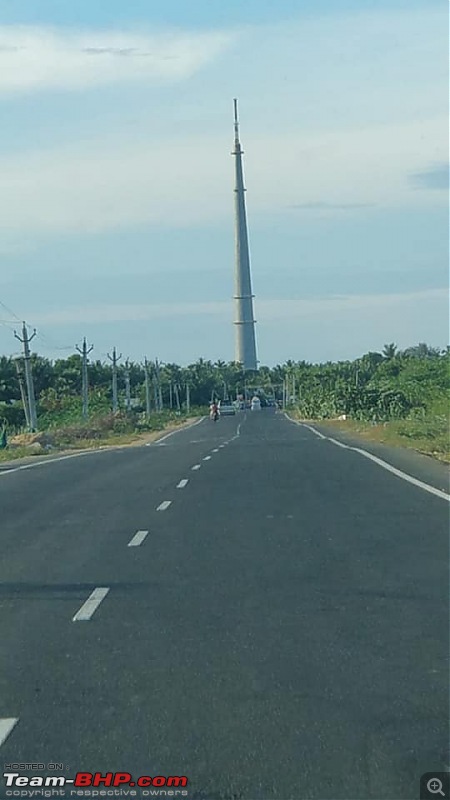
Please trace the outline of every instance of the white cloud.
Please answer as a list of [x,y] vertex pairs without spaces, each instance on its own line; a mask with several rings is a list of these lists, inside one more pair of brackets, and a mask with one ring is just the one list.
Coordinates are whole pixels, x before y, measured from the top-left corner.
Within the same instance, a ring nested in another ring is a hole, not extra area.
[[[35,149],[31,124],[29,138],[21,134],[30,149],[12,152],[1,160],[0,230],[31,237],[69,232],[94,232],[137,225],[190,226],[231,219],[232,207],[231,126],[226,114],[237,86],[242,94],[242,126],[250,226],[259,214],[281,213],[292,219],[343,213],[342,206],[415,207],[443,205],[445,197],[435,192],[418,192],[409,177],[447,159],[446,77],[440,64],[443,13],[413,10],[406,12],[384,11],[303,19],[272,26],[251,26],[240,31],[151,33],[0,27],[0,93],[45,88],[73,89],[142,78],[150,84],[178,81],[208,64],[190,83],[156,95],[147,113],[130,106],[124,121],[116,96],[117,111],[102,118],[102,105],[81,136],[74,128],[68,144],[54,144],[53,122],[39,139],[47,142],[46,149]],[[215,57],[230,47],[227,61]],[[58,95],[49,110],[58,115]],[[139,129],[130,128],[135,113],[139,120]]]
[[0,26],[0,94],[33,90],[54,89],[74,90],[134,80],[144,80],[151,83],[176,82],[189,77],[224,51],[236,39],[235,34],[224,32],[207,32],[143,33],[112,31],[74,31],[67,29],[36,28],[19,26]]
[[[165,140],[136,138],[97,140],[47,151],[16,155],[0,160],[2,183],[0,194],[0,229],[27,233],[93,232],[142,224],[180,227],[231,219],[232,210],[232,165],[229,137],[173,137]],[[256,214],[278,212],[296,218],[303,211],[292,206],[318,203],[308,214],[326,215],[343,213],[335,206],[365,204],[390,208],[444,203],[445,199],[435,193],[416,192],[407,176],[429,162],[431,152],[445,160],[445,118],[435,118],[416,123],[384,125],[345,131],[294,133],[276,136],[261,134],[247,143],[245,167],[250,225]]]
[[[401,349],[422,340],[444,348],[448,339],[448,293],[445,289],[396,294],[324,296],[306,299],[300,296],[276,299],[256,298],[257,336],[259,356],[262,363],[276,363],[290,358],[317,361],[321,360],[355,358],[370,350],[380,350],[385,342],[395,341]],[[218,302],[182,302],[159,304],[106,304],[64,309],[63,302],[59,311],[41,311],[30,306],[24,310],[25,318],[33,325],[58,337],[61,343],[78,336],[80,330],[96,343],[96,350],[106,347],[120,335],[120,348],[134,358],[142,358],[142,327],[145,322],[146,341],[152,341],[165,360],[187,363],[197,357],[233,359],[233,310],[231,301]],[[11,350],[14,343],[8,330],[0,328],[0,345],[3,336],[5,351]],[[216,335],[210,337],[212,323]],[[185,333],[180,341],[180,325]],[[60,357],[61,353],[55,351],[53,357]]]
[[[344,318],[351,319],[353,314],[359,318],[368,315],[383,315],[383,322],[391,312],[395,314],[413,309],[417,311],[425,306],[432,307],[437,311],[447,307],[448,293],[446,289],[434,289],[416,292],[403,293],[356,295],[332,295],[311,298],[291,297],[272,299],[256,299],[255,304],[256,314],[263,327],[265,322],[284,320],[296,321],[301,326],[303,319],[313,319],[334,324]],[[147,321],[184,316],[194,317],[214,315],[225,320],[232,316],[232,301],[218,301],[216,302],[183,302],[148,304],[106,304],[63,309],[46,312],[29,314],[35,324],[56,325],[78,323],[94,323],[99,324],[119,322]]]
[[109,304],[63,309],[57,311],[31,313],[29,317],[33,319],[33,324],[55,326],[77,323],[104,324],[109,323],[146,321],[183,316],[189,316],[196,317],[206,315],[229,315],[230,304],[223,302],[207,302],[203,303],[169,303],[147,304]]

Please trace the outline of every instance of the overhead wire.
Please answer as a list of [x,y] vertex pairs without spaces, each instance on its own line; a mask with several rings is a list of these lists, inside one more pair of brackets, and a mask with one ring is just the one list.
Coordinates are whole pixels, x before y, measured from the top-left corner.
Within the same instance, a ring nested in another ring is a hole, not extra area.
[[13,311],[0,300],[0,305],[6,310],[8,314],[10,314],[14,317],[16,321],[20,322],[21,321],[19,317],[16,315],[14,311]]
[[[68,345],[64,346],[60,346],[56,344],[45,334],[40,331],[36,331],[36,335],[44,344],[49,349],[60,351],[64,351],[73,350],[74,348]],[[7,313],[14,317],[14,320],[0,320],[0,324],[14,332],[14,329],[10,328],[9,325],[16,325],[18,322],[23,322],[14,311],[10,308],[0,299],[0,306],[7,311]]]

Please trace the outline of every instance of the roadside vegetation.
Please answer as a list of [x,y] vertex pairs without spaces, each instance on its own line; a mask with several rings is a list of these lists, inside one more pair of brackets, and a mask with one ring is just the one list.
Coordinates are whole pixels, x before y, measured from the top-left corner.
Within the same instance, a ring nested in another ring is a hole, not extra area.
[[143,365],[132,363],[118,368],[118,411],[112,413],[112,364],[96,361],[89,363],[89,411],[87,419],[82,414],[81,356],[75,355],[53,362],[37,355],[32,355],[32,371],[37,402],[38,432],[28,432],[15,359],[0,356],[0,429],[3,433],[0,461],[25,455],[48,453],[54,450],[75,449],[138,442],[155,437],[160,431],[175,428],[187,420],[206,413],[211,398],[235,397],[239,394],[259,392],[263,400],[267,396],[275,396],[293,416],[306,420],[325,421],[339,428],[375,440],[414,448],[449,462],[450,347],[444,352],[423,343],[400,352],[394,344],[387,344],[381,352],[370,352],[355,360],[317,364],[291,360],[272,368],[263,365],[257,373],[244,373],[239,364],[220,361],[214,363],[201,359],[185,368],[175,364],[147,364],[147,375]]
[[400,353],[392,343],[385,346],[383,353],[369,353],[356,361],[314,366],[296,365],[292,371],[298,386],[298,394],[293,405],[293,413],[299,418],[332,421],[336,428],[361,435],[375,441],[410,447],[449,462],[450,350],[442,352],[423,344]]

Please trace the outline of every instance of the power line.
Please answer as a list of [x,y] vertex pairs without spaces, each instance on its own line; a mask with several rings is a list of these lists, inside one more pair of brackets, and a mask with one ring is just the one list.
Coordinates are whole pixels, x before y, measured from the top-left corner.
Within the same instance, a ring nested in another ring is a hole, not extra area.
[[0,305],[6,310],[8,314],[10,314],[14,317],[16,322],[18,321],[20,322],[21,321],[19,317],[16,315],[14,311],[13,311],[9,308],[0,300]]
[[[67,351],[73,349],[71,345],[64,346],[60,346],[54,343],[51,338],[41,332],[37,333],[37,337],[41,340],[46,344],[48,349],[60,351]],[[1,300],[0,299],[0,304],[13,318],[14,316],[14,320],[9,320],[1,321],[0,319],[0,324],[6,325],[6,327],[10,324],[14,325],[23,320],[20,317]]]

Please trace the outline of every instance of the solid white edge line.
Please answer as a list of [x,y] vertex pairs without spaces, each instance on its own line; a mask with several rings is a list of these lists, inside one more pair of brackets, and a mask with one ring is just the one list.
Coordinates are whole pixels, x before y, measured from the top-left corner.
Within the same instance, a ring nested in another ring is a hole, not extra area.
[[154,442],[148,443],[148,446],[155,445],[160,443],[164,441],[170,437],[184,430],[188,430],[193,427],[201,423],[206,417],[201,417],[200,419],[188,425],[179,428],[163,436],[159,439]]
[[166,500],[162,502],[159,505],[156,510],[159,511],[164,511],[168,509],[172,502],[171,500]]
[[19,720],[19,718],[0,718],[0,746],[5,742],[8,737]]
[[[33,462],[33,463],[0,470],[0,477],[28,469],[34,468],[39,466],[51,464],[78,457],[106,452],[110,452],[120,450],[127,449],[128,445],[119,445],[111,447],[106,446],[96,449],[91,449],[54,458],[51,457],[43,461]],[[155,442],[146,443],[146,446],[152,446],[159,443],[164,439],[175,434],[200,424],[206,417],[202,417],[193,423],[173,431]]]
[[106,452],[109,450],[110,452],[114,450],[123,449],[119,447],[114,447],[110,448],[106,448],[83,451],[55,458],[50,458],[46,460],[11,468],[7,468],[4,470],[0,470],[0,477],[23,470],[34,468],[39,466],[51,464],[78,457]]
[[138,530],[128,544],[129,547],[134,546],[140,546],[148,534],[148,530]]
[[191,467],[192,470],[199,470],[201,467],[201,465],[199,464],[197,464]]
[[297,421],[292,419],[285,413],[284,414],[285,418],[290,422],[308,429],[321,439],[326,439],[327,437],[319,431],[316,430],[316,429],[309,425],[305,423],[301,423]]
[[440,498],[450,502],[450,495],[445,492],[430,485],[394,467],[388,463],[366,451],[359,448],[352,447],[351,449],[372,461],[398,477]]
[[188,484],[188,479],[183,479],[178,483],[176,488],[182,489],[183,488]]
[[73,618],[73,622],[78,621],[89,621],[100,604],[110,590],[105,587],[99,587],[94,590]]
[[331,437],[328,437],[328,440],[335,444],[335,445],[340,447],[344,449],[352,449],[351,447]]
[[298,422],[287,417],[288,419],[296,424],[307,428],[323,439],[326,439],[344,449],[356,452],[375,463],[379,466],[405,481],[423,490],[450,503],[450,494],[418,479],[402,471],[380,458],[361,448],[350,446],[336,440],[331,437],[327,437],[312,427],[304,423]]

